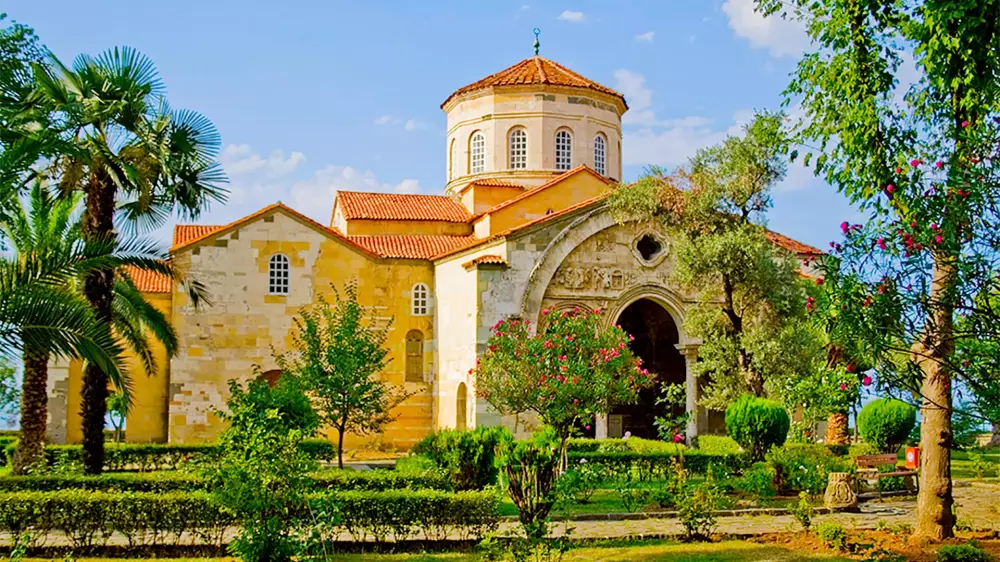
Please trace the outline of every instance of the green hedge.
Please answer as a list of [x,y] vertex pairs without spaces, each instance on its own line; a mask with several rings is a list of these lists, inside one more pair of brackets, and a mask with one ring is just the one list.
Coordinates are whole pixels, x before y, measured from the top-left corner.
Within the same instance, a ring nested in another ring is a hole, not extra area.
[[[219,450],[217,444],[137,444],[129,443],[117,444],[107,443],[105,447],[105,469],[109,471],[136,470],[141,471],[175,470],[186,464],[212,462],[218,458]],[[82,463],[82,445],[48,445],[45,449],[47,463],[52,466],[58,463]],[[316,439],[303,441],[301,447],[319,461],[330,461],[336,458],[336,450],[332,442]],[[7,445],[4,450],[8,464],[12,461],[16,446],[15,442]]]
[[[20,535],[28,531],[37,546],[51,534],[61,533],[75,550],[84,551],[105,545],[113,533],[123,534],[131,547],[175,545],[190,542],[192,536],[200,544],[221,546],[224,531],[236,524],[234,518],[215,503],[207,492],[114,492],[75,490],[63,490],[55,492],[16,492],[0,493],[0,530]],[[310,509],[299,514],[303,526],[329,533],[328,539],[334,539],[343,528],[358,540],[400,540],[416,536],[433,540],[451,535],[470,539],[479,538],[498,527],[500,498],[493,492],[471,492],[449,493],[436,490],[393,490],[380,492],[339,492],[313,495],[308,499]]]
[[[97,476],[50,474],[0,477],[0,492],[75,490],[139,492],[207,491],[210,487],[209,481],[196,474],[185,472],[150,472],[146,473],[108,473]],[[383,470],[365,472],[349,470],[332,470],[311,475],[317,490],[336,491],[379,491],[401,489],[425,489],[448,490],[450,485],[444,475],[435,472],[405,473]]]
[[[635,471],[641,480],[648,480],[665,476],[678,454],[671,452],[650,452],[618,451],[610,452],[606,451],[584,452],[574,451],[567,454],[570,464],[584,462],[604,465],[617,474]],[[707,472],[710,465],[716,470],[729,475],[741,474],[750,465],[747,456],[743,454],[722,454],[718,455],[702,454],[690,451],[684,454],[684,466],[690,473],[703,474]]]
[[0,466],[5,466],[8,464],[7,455],[6,451],[9,446],[16,443],[18,439],[17,436],[12,436],[0,435],[0,452],[4,453],[0,455]]

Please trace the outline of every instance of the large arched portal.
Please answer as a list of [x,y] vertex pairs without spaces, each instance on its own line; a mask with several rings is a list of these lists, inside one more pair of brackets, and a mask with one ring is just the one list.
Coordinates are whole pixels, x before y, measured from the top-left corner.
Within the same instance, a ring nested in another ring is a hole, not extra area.
[[[637,437],[658,438],[654,422],[655,418],[665,414],[665,406],[655,404],[662,385],[677,383],[684,384],[686,380],[686,360],[676,347],[679,342],[679,330],[670,313],[660,304],[644,297],[627,306],[620,315],[616,323],[635,338],[631,344],[632,351],[643,360],[644,367],[656,375],[656,384],[641,391],[637,404],[621,405],[613,409],[608,419],[608,437],[619,437],[628,432]],[[680,406],[675,414],[683,413],[684,407]]]

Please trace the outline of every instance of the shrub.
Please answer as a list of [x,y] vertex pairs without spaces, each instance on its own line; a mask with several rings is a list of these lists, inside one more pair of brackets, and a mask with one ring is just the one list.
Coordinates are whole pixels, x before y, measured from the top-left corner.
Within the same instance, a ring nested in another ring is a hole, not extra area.
[[717,522],[715,515],[720,493],[713,483],[707,482],[689,487],[678,501],[678,517],[684,529],[688,540],[699,539],[709,539],[716,528]]
[[[568,454],[569,464],[578,463],[580,459],[585,459],[589,462],[603,465],[611,472],[618,474],[635,473],[639,479],[644,481],[665,476],[671,469],[672,463],[679,457],[676,453],[667,451],[643,453],[630,451],[624,452],[610,452],[599,451],[590,453],[574,452]],[[711,466],[725,474],[740,474],[749,466],[747,456],[743,454],[724,454],[718,455],[702,454],[696,450],[684,452],[684,466],[687,471],[696,474],[706,474]]]
[[871,445],[881,452],[886,453],[893,453],[897,451],[900,445],[906,441],[916,422],[916,409],[912,406],[896,399],[882,398],[873,401],[864,406],[857,417],[858,429],[865,442]]
[[557,492],[560,498],[571,500],[578,504],[586,504],[608,475],[603,465],[586,462],[586,459],[580,459],[577,463],[569,467],[559,478],[557,482]]
[[547,523],[548,515],[557,498],[555,488],[561,457],[561,443],[554,429],[543,425],[529,440],[519,441],[508,439],[502,442],[498,448],[500,465],[506,478],[507,492],[518,511],[520,521],[527,537],[532,540],[543,539],[547,534]]
[[812,519],[815,515],[815,511],[811,504],[809,494],[804,491],[799,493],[799,502],[789,508],[792,515],[805,531],[810,530]]
[[847,549],[847,534],[843,527],[836,523],[832,522],[822,522],[816,528],[816,536],[828,547],[843,551]]
[[970,543],[969,544],[951,545],[944,545],[937,550],[936,557],[937,562],[992,562],[994,558],[976,544]]
[[717,455],[730,454],[738,454],[740,451],[740,445],[729,436],[715,435],[700,435],[698,438],[698,451],[704,454],[713,454]]
[[638,511],[645,507],[649,501],[651,496],[651,490],[643,487],[634,479],[626,475],[623,475],[616,480],[616,491],[618,492],[619,498],[625,511],[631,513]]
[[778,402],[748,395],[744,395],[728,407],[725,414],[725,421],[728,435],[748,453],[753,461],[760,461],[772,447],[783,445],[787,437],[790,425],[790,419],[784,407]]
[[445,430],[432,433],[414,446],[411,452],[428,457],[438,467],[448,474],[453,486],[457,490],[478,490],[497,483],[499,471],[496,459],[496,448],[502,440],[512,438],[509,430],[503,427],[479,427],[473,430]]
[[821,494],[826,489],[829,472],[850,472],[854,468],[849,458],[835,456],[824,445],[795,445],[781,448],[774,448],[766,456],[767,463],[776,471],[776,482],[779,494],[786,494],[804,491],[814,494]]
[[773,497],[777,492],[775,485],[775,478],[776,472],[774,468],[765,463],[756,463],[740,477],[733,480],[732,483],[733,488],[747,495],[759,498],[766,498]]

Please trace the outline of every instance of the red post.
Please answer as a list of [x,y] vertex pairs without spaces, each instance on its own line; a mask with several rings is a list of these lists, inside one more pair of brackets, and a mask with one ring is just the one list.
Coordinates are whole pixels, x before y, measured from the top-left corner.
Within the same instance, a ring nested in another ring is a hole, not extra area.
[[920,464],[920,447],[906,447],[905,463],[905,467],[912,470],[918,469]]

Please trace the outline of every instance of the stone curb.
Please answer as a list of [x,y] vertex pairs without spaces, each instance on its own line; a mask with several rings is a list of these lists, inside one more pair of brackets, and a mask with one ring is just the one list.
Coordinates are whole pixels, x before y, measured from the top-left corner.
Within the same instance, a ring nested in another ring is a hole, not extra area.
[[[678,518],[679,511],[651,511],[649,512],[623,513],[619,512],[605,513],[591,513],[568,516],[555,516],[550,519],[554,521],[622,521]],[[769,515],[773,516],[790,515],[791,511],[786,508],[747,508],[749,509],[721,510],[714,512],[715,516],[720,517],[755,516]],[[831,509],[824,507],[816,507],[813,512],[818,515],[824,515],[847,510]],[[518,516],[501,516],[501,521],[518,521]]]

